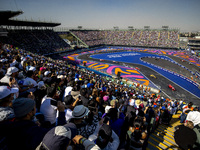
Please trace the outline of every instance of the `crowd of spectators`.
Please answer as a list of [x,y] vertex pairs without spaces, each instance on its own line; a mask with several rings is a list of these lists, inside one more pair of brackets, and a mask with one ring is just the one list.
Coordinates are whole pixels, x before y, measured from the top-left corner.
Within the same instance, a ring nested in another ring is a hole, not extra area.
[[129,31],[121,30],[101,30],[97,31],[89,30],[79,30],[75,31],[71,31],[71,32],[88,45],[91,46],[104,44],[109,45],[109,44],[116,45],[120,45],[143,46],[160,47],[177,48],[179,45],[179,33],[180,32],[171,30],[167,31],[157,30],[133,30],[135,31],[127,30]]
[[[106,78],[86,69],[82,69],[77,66],[73,65],[61,60],[53,60],[43,56],[30,53],[21,49],[17,49],[8,45],[2,44],[0,54],[0,130],[1,136],[0,149],[17,149],[28,150],[35,149],[39,150],[56,149],[62,150],[69,149],[91,149],[95,150],[102,149],[107,150],[128,149],[131,147],[134,149],[145,149],[146,147],[149,134],[154,131],[159,124],[164,124],[168,125],[172,117],[184,104],[182,100],[170,100],[141,87],[137,85],[130,85],[123,83],[120,79],[113,83],[111,78]],[[199,125],[200,121],[193,118],[188,121],[193,121],[194,125]]]
[[57,33],[52,30],[47,30],[49,29],[43,30],[29,30],[19,29],[17,30],[8,30],[8,36],[6,37],[0,37],[1,42],[9,44],[31,52],[34,53],[41,54],[45,54],[68,49],[71,47],[60,37],[59,37]]

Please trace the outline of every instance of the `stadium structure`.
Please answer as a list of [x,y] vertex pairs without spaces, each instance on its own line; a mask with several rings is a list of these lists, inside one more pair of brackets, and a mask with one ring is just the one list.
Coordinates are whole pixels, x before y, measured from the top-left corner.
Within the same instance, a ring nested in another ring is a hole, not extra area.
[[[191,53],[187,51],[180,51],[179,38],[180,31],[177,29],[171,29],[164,25],[161,29],[152,29],[148,26],[146,26],[142,29],[136,29],[132,27],[122,30],[115,28],[111,30],[95,30],[79,28],[77,29],[58,29],[59,23],[42,22],[15,20],[12,18],[23,13],[22,11],[1,11],[0,14],[1,18],[0,39],[1,43],[13,45],[14,47],[25,50],[29,52],[41,55],[49,56],[56,59],[66,59],[67,62],[75,63],[80,67],[92,70],[102,75],[107,75],[109,69],[109,77],[116,78],[119,71],[121,72],[124,77],[123,82],[142,85],[147,88],[151,88],[159,94],[163,96],[175,99],[183,99],[192,101],[198,105],[200,101],[200,96],[198,95],[200,82],[200,68],[199,70],[200,63],[198,58],[190,57]],[[150,137],[147,149],[165,149],[173,147],[178,148],[173,138],[173,132],[172,127],[161,126]],[[126,62],[118,59],[103,59],[105,58],[110,57],[132,56],[131,60],[136,58],[135,55],[142,55],[136,59],[142,62],[138,63]],[[179,76],[181,81],[185,80],[190,90],[175,81],[173,81],[173,77],[177,81]],[[160,133],[160,135],[154,135],[157,131],[166,129],[166,133]],[[176,90],[175,92],[168,88],[168,84],[172,84]],[[191,41],[192,45],[198,45],[198,43]],[[115,65],[115,70],[113,74],[110,68],[114,68]],[[124,78],[129,76],[130,74],[132,78]],[[130,73],[137,73],[137,76]],[[126,81],[130,79],[130,83]],[[165,75],[168,74],[169,78]],[[103,54],[100,59],[100,55]],[[161,71],[166,73],[160,73]],[[193,90],[196,93],[192,93]]]

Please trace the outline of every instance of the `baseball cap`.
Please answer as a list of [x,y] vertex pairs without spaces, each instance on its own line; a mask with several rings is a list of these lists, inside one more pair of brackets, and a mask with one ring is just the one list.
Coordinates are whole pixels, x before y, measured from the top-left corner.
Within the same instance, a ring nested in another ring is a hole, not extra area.
[[19,71],[19,69],[15,67],[10,67],[7,69],[7,73],[5,74],[11,75],[11,74]]
[[45,149],[56,150],[66,150],[66,148],[70,141],[71,140],[77,135],[77,130],[76,125],[72,123],[69,123],[62,126],[59,126],[55,127],[49,131],[48,131],[44,137],[40,146],[40,148],[44,147]]
[[0,86],[0,102],[1,100],[2,99],[6,97],[12,93],[16,93],[20,90],[17,88],[11,88],[8,86]]
[[32,66],[29,68],[29,71],[34,71],[32,72],[36,71],[36,68]]
[[45,71],[44,74],[46,76],[52,72],[50,71]]
[[45,86],[44,81],[40,81],[39,83],[38,81],[38,89],[45,89],[46,88],[46,84]]

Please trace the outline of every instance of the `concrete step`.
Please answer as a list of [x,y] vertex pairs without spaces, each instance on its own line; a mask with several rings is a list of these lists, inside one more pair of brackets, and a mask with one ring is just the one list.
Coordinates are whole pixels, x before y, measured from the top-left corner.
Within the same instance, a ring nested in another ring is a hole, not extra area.
[[149,146],[149,142],[150,142],[157,146],[156,148],[167,149],[172,150],[172,148],[171,148],[164,143],[162,143],[164,142],[160,140],[151,135],[148,140],[148,144]]
[[169,137],[162,134],[156,133],[158,134],[152,133],[152,138],[153,136],[156,140],[157,139],[166,145],[174,149],[174,148],[179,149],[177,144],[175,143],[174,139],[170,138]]
[[165,149],[170,150],[181,150],[175,142],[174,138],[174,134],[175,130],[174,127],[175,127],[182,124],[180,122],[178,119],[179,114],[180,116],[180,112],[177,114],[172,116],[173,120],[169,126],[162,124],[161,124],[156,128],[154,132],[150,134],[148,141],[148,145],[147,148],[149,148],[151,150]]

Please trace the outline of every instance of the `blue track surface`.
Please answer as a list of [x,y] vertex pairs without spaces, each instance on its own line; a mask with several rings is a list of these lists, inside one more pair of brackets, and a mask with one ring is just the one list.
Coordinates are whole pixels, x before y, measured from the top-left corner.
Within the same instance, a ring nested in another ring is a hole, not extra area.
[[148,63],[146,63],[140,60],[140,58],[145,57],[149,57],[147,56],[154,57],[159,57],[159,58],[168,60],[173,61],[173,60],[168,57],[145,53],[135,52],[118,52],[116,53],[110,53],[94,55],[90,56],[93,58],[108,60],[112,60],[120,62],[132,63],[137,64],[143,65],[152,69],[169,79],[175,83],[188,91],[193,94],[200,98],[200,91],[196,85],[194,83],[187,79],[182,77],[178,76],[171,72],[171,73],[166,70],[162,69],[164,68],[157,67]]

